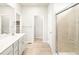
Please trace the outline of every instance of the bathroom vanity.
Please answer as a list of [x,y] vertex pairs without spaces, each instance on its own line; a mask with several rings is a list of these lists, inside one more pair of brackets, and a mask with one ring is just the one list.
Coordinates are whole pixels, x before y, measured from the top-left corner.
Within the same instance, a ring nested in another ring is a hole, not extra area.
[[18,34],[13,34],[15,35],[7,34],[0,34],[0,55],[21,55],[23,51],[23,46],[24,48],[23,44],[24,46],[23,42],[23,38],[24,34],[20,34],[22,33]]

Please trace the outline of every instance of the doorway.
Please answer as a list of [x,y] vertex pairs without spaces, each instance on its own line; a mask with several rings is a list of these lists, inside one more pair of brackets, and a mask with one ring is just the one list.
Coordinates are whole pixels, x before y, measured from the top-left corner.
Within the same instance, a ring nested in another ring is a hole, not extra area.
[[34,40],[43,40],[43,17],[39,16],[34,16]]

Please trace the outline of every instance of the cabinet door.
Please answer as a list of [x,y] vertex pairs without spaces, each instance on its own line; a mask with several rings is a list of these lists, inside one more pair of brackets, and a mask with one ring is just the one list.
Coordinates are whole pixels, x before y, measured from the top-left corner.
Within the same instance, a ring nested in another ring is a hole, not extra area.
[[14,48],[14,55],[18,55],[19,53],[19,41],[17,41],[13,44]]
[[1,55],[13,55],[13,46],[10,46],[10,47],[6,49],[6,50],[1,53]]
[[24,44],[23,43],[23,37],[19,39],[19,55],[22,55],[23,51]]

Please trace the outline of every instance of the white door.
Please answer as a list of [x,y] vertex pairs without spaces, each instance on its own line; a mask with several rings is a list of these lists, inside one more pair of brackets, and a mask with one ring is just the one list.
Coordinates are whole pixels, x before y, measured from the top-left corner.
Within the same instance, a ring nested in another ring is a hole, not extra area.
[[43,17],[39,16],[34,16],[34,38],[37,39],[43,39]]

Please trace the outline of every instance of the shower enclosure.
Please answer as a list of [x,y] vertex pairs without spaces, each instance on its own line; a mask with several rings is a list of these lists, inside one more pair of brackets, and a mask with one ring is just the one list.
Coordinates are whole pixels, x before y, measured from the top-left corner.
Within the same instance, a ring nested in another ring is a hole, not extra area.
[[63,10],[60,12],[56,14],[57,24],[57,38],[56,41],[57,39],[56,44],[57,53],[60,54],[79,54],[79,4],[77,4],[79,3],[75,4],[72,6],[64,10]]

